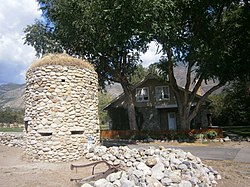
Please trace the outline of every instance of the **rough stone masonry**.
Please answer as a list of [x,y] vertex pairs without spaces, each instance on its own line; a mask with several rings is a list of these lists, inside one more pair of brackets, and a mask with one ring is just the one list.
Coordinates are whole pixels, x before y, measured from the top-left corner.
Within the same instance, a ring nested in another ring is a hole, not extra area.
[[47,55],[33,64],[27,72],[26,77],[25,106],[26,104],[25,115],[26,132],[25,139],[25,158],[31,161],[60,162],[65,162],[78,159],[83,156],[83,144],[90,140],[93,144],[98,143],[100,139],[98,113],[98,79],[97,74],[92,66],[88,62],[73,58],[65,54],[58,54],[56,55]]

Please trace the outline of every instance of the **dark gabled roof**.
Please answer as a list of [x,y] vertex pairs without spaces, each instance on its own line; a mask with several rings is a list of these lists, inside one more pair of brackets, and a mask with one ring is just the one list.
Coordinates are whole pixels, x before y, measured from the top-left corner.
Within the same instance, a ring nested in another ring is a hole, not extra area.
[[[149,73],[146,77],[139,82],[132,86],[132,90],[136,89],[138,87],[145,82],[151,79],[160,79],[159,76],[158,76],[154,74]],[[123,93],[121,94],[115,98],[108,104],[102,109],[105,110],[115,102],[124,97],[126,95]],[[183,88],[179,86],[178,86],[180,90],[184,91],[184,88]],[[196,95],[197,98],[200,98],[203,97],[197,94]],[[206,101],[210,103],[211,101],[210,99],[206,99]],[[191,94],[191,91],[190,92]]]

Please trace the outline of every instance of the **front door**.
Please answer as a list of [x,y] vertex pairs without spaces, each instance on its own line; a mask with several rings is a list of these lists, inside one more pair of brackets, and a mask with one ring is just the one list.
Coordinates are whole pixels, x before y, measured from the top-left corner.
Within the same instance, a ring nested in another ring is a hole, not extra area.
[[176,126],[176,118],[175,113],[168,113],[168,120],[169,130],[176,130],[177,129]]

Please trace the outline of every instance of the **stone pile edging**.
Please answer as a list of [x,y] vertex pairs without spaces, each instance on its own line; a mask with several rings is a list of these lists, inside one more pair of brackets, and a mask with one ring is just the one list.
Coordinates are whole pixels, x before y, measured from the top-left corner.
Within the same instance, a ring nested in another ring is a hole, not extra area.
[[18,134],[8,133],[0,132],[0,144],[11,147],[22,147],[23,149],[24,145],[24,135],[19,133]]
[[200,187],[216,186],[216,180],[221,179],[221,175],[212,168],[203,164],[200,158],[196,157],[189,152],[185,152],[179,149],[172,149],[161,146],[159,148],[151,147],[148,149],[141,148],[135,149],[130,149],[126,146],[120,147],[115,147],[95,146],[86,151],[85,157],[92,161],[106,160],[110,164],[119,165],[125,170],[110,174],[110,175],[103,179],[98,180],[92,183],[83,184],[82,187],[94,186],[95,187],[160,187],[167,186],[190,187],[195,186]]

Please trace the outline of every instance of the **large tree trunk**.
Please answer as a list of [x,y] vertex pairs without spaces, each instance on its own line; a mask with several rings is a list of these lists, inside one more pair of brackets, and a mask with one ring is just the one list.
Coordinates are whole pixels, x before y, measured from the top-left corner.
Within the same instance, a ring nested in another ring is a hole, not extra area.
[[190,130],[190,123],[188,119],[189,117],[189,112],[187,110],[183,110],[183,108],[181,112],[179,109],[179,114],[180,126],[180,130]]
[[137,124],[136,121],[136,116],[135,109],[133,101],[132,93],[131,90],[126,88],[127,89],[124,89],[125,96],[126,98],[127,108],[128,114],[128,118],[129,122],[130,130],[138,130]]
[[133,101],[133,97],[132,92],[128,83],[128,81],[123,79],[124,80],[120,82],[122,86],[125,96],[126,103],[127,105],[128,117],[130,130],[138,130],[138,127],[136,121],[136,116],[135,109]]
[[188,83],[187,84],[185,87],[184,93],[183,91],[179,89],[176,79],[174,75],[173,64],[172,57],[172,53],[171,49],[167,51],[168,62],[167,60],[168,66],[168,70],[169,80],[170,86],[174,93],[176,100],[178,109],[180,130],[188,130],[190,129],[189,116],[190,108],[188,104],[188,94],[186,91],[187,88],[188,90],[188,86],[190,83],[190,75],[191,74],[187,75],[189,79],[187,79]]
[[203,95],[196,103],[193,110],[191,110],[192,105],[193,103],[194,105],[197,92],[200,88],[201,84],[204,79],[202,75],[200,75],[192,91],[191,93],[189,90],[191,83],[191,72],[192,68],[194,65],[194,63],[189,62],[187,70],[185,88],[182,90],[179,89],[176,79],[174,75],[172,56],[172,52],[170,48],[167,52],[168,62],[167,60],[168,66],[168,70],[170,86],[173,91],[174,92],[178,108],[180,128],[180,130],[190,130],[190,124],[192,120],[196,117],[200,110],[202,105],[210,94],[225,84],[220,82],[220,83],[214,86]]

